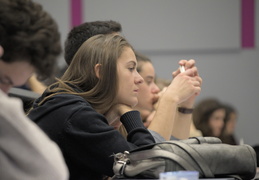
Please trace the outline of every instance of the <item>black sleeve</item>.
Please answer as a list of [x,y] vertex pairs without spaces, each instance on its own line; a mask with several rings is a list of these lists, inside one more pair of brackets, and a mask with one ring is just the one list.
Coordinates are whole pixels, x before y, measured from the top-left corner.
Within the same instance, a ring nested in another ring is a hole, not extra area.
[[116,130],[112,127],[108,125],[106,118],[102,115],[96,112],[90,107],[86,107],[84,106],[75,113],[70,119],[67,123],[66,128],[66,152],[70,154],[70,158],[80,162],[84,166],[88,169],[91,169],[98,172],[109,176],[113,176],[113,154],[120,152],[128,151],[141,146],[156,142],[152,136],[142,123],[140,115],[138,111],[131,111],[125,114],[121,117],[121,121],[124,125],[128,132],[128,141]]

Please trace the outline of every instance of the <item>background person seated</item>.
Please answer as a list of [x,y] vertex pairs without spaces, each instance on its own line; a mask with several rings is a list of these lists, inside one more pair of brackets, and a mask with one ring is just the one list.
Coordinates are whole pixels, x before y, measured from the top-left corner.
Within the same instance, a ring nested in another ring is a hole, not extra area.
[[218,137],[220,136],[224,126],[224,122],[226,117],[226,111],[224,105],[215,98],[208,98],[200,101],[195,107],[193,113],[193,122],[196,128],[201,131],[203,136],[209,136]]

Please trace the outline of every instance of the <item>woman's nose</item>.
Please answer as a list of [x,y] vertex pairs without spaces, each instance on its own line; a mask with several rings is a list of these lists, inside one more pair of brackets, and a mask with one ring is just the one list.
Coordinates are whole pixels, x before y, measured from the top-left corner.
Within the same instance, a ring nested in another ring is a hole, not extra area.
[[154,92],[155,94],[160,92],[160,89],[154,82],[151,89],[153,94]]
[[137,80],[135,82],[137,83],[135,84],[140,84],[144,82],[144,80],[141,75],[137,72],[135,73],[137,73],[136,76],[135,80]]

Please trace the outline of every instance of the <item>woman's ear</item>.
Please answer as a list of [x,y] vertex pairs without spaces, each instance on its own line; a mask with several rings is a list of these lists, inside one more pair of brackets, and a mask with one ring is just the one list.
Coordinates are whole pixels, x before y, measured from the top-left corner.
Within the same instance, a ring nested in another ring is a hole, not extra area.
[[98,79],[100,79],[100,69],[102,65],[100,64],[96,64],[95,67],[95,73]]

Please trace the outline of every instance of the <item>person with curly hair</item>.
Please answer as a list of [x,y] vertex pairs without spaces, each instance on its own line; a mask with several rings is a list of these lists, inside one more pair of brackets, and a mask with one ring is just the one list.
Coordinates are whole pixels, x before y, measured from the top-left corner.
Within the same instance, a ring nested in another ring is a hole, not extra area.
[[64,55],[65,60],[68,66],[71,62],[74,56],[80,47],[86,40],[95,35],[102,34],[119,34],[122,30],[121,24],[115,21],[111,20],[107,21],[97,21],[87,22],[77,26],[72,29],[69,33],[65,42]]
[[38,126],[25,116],[20,99],[7,97],[7,94],[11,87],[23,85],[31,76],[32,74],[36,73],[40,79],[48,78],[53,75],[56,64],[57,56],[61,53],[60,36],[57,25],[53,18],[43,9],[41,5],[30,0],[0,0],[0,133],[0,168],[0,179],[15,179],[60,180],[64,180],[68,178],[68,171],[61,152],[57,145],[46,136],[46,135]]

